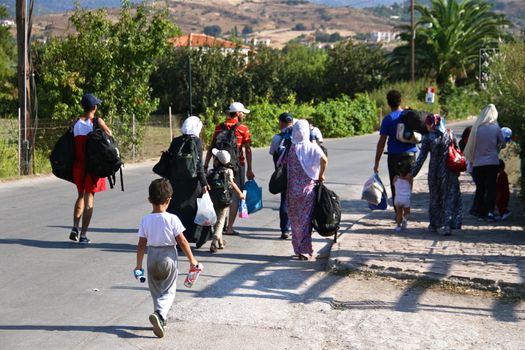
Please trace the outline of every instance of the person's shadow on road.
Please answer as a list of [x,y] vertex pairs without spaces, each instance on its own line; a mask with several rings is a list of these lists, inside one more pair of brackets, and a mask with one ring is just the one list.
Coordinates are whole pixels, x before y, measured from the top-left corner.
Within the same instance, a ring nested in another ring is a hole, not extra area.
[[49,331],[53,332],[57,331],[76,332],[91,332],[112,334],[122,338],[130,339],[133,338],[157,338],[153,336],[146,336],[133,333],[140,331],[149,331],[152,329],[147,327],[114,325],[115,326],[77,326],[55,325],[0,325],[0,330],[11,331]]

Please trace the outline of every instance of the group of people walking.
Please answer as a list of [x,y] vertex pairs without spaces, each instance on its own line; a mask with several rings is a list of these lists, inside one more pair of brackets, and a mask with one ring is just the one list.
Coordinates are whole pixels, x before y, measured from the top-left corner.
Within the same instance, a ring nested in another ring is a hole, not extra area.
[[[447,129],[444,119],[438,115],[428,114],[425,120],[426,129],[419,148],[419,153],[416,160],[417,144],[401,142],[396,136],[397,126],[402,112],[401,103],[401,94],[394,90],[387,93],[387,101],[392,111],[381,122],[380,136],[376,149],[374,172],[379,173],[379,163],[388,139],[388,169],[394,206],[396,213],[396,231],[401,231],[407,228],[410,212],[410,196],[413,178],[419,173],[426,159],[430,155],[428,174],[429,204],[429,223],[428,230],[446,236],[462,228],[463,209],[459,179],[459,173],[448,166],[450,145],[456,148],[460,148],[452,130]],[[463,139],[464,153],[476,187],[473,205],[469,212],[483,221],[506,219],[510,214],[507,208],[509,197],[508,180],[504,170],[504,163],[499,158],[499,152],[505,145],[503,134],[497,122],[498,112],[494,104],[489,104],[480,114],[471,128],[468,140]],[[499,214],[495,213],[496,197],[498,197]]]
[[[168,312],[174,300],[178,267],[176,246],[189,258],[193,284],[203,267],[193,255],[189,242],[195,242],[197,249],[211,239],[210,252],[215,253],[226,247],[225,235],[239,235],[234,226],[240,200],[244,199],[243,187],[246,179],[254,180],[250,129],[242,122],[250,112],[242,103],[234,102],[229,106],[227,119],[216,127],[205,158],[200,137],[203,124],[197,116],[186,117],[181,128],[181,135],[172,140],[167,153],[171,157],[169,169],[161,173],[164,178],[153,181],[149,188],[149,198],[153,211],[142,219],[138,232],[139,238],[135,271],[141,271],[145,251],[148,246],[148,282],[155,310],[149,317],[155,334],[162,338],[166,329]],[[413,181],[430,154],[428,178],[429,194],[429,231],[447,235],[462,228],[462,202],[458,173],[447,166],[449,146],[459,147],[452,131],[446,128],[444,119],[438,115],[430,114],[426,116],[424,133],[419,150],[416,144],[401,141],[395,137],[402,112],[400,92],[393,90],[386,95],[391,111],[382,121],[375,156],[374,172],[378,173],[380,160],[386,145],[388,155],[387,162],[394,207],[396,212],[396,231],[407,229],[410,212],[410,199]],[[294,256],[300,260],[312,259],[312,221],[315,203],[315,184],[324,181],[328,160],[321,133],[306,120],[294,119],[293,115],[286,112],[278,117],[279,131],[272,139],[269,151],[275,167],[287,167],[286,190],[282,191],[279,208],[281,239],[286,240],[291,235]],[[470,163],[476,188],[474,203],[470,213],[484,220],[493,220],[510,215],[506,206],[508,199],[508,181],[501,169],[498,153],[505,143],[497,119],[498,114],[494,104],[482,110],[470,131],[468,141],[463,138],[464,154]],[[81,102],[85,113],[73,123],[75,154],[73,177],[78,193],[74,208],[73,225],[69,238],[82,244],[91,243],[86,234],[93,211],[95,193],[105,190],[105,180],[85,173],[86,139],[96,124],[111,136],[111,131],[101,118],[94,119],[97,107],[102,101],[91,94],[86,94]],[[196,225],[197,199],[209,193],[218,219],[213,227]],[[507,188],[506,197],[498,197],[499,217],[494,211],[497,197],[496,184],[505,181]]]

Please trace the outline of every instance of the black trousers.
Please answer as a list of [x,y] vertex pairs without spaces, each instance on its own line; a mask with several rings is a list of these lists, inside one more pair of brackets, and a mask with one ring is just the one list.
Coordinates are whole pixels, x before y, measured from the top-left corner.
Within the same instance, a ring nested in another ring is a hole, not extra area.
[[493,212],[494,210],[496,199],[496,182],[499,165],[487,165],[483,166],[473,166],[473,176],[476,188],[473,207],[481,218],[485,218],[489,212]]
[[416,158],[415,153],[411,152],[405,152],[397,154],[388,154],[387,161],[392,197],[393,200],[395,196],[395,187],[393,181],[394,177],[401,174],[404,168],[408,168],[408,172],[410,172],[410,169],[415,162]]

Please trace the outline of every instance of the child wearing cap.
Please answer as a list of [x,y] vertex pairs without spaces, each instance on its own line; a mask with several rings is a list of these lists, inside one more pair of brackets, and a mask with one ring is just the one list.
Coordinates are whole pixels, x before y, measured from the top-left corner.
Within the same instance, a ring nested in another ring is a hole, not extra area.
[[233,189],[241,200],[245,197],[243,193],[235,182],[233,167],[230,162],[231,157],[228,151],[215,149],[212,149],[213,158],[213,167],[208,174],[208,181],[210,188],[210,196],[213,202],[217,217],[217,221],[214,227],[214,236],[210,248],[210,252],[216,253],[218,249],[224,249],[226,243],[223,239],[223,232],[226,219],[228,217],[230,204],[232,203],[232,191]]

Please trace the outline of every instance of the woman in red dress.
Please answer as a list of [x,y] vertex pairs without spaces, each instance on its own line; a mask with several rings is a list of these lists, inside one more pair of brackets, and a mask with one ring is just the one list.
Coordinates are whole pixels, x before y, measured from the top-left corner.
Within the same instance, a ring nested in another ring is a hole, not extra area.
[[[86,147],[87,135],[93,131],[93,122],[98,106],[102,101],[91,94],[85,94],[81,101],[84,113],[80,118],[75,121],[73,128],[75,151],[75,159],[73,167],[73,176],[74,182],[77,186],[78,196],[75,202],[74,210],[73,225],[69,238],[80,243],[87,244],[91,242],[86,235],[93,212],[94,200],[94,193],[106,190],[106,185],[105,178],[100,178],[86,174]],[[108,134],[111,135],[111,131],[101,118],[97,118],[98,126]],[[80,233],[78,227],[82,218],[82,224]]]

